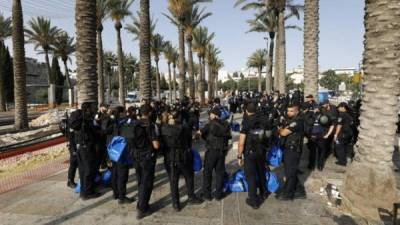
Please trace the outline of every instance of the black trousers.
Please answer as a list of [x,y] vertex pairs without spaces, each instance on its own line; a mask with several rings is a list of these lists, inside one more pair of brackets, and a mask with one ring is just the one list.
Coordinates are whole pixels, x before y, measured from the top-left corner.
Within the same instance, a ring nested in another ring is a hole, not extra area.
[[323,168],[324,165],[326,160],[327,156],[329,153],[328,139],[318,138],[316,139],[310,139],[308,143],[307,142],[307,147],[309,150],[309,168],[315,168],[315,163],[319,168]]
[[253,204],[257,204],[258,202],[257,190],[259,190],[260,195],[264,195],[266,192],[266,179],[265,175],[266,171],[265,151],[264,154],[260,153],[245,153],[244,160],[244,169],[249,188],[248,193],[248,197]]
[[69,160],[68,177],[68,181],[72,181],[73,182],[75,178],[77,169],[78,169],[78,160],[77,153],[74,148],[70,143],[69,150],[70,157]]
[[119,163],[112,162],[112,178],[111,183],[113,191],[113,194],[115,198],[122,199],[126,197],[126,187],[128,179],[129,173],[129,167],[130,166]]
[[151,155],[140,158],[140,159],[135,161],[134,165],[135,165],[136,172],[138,184],[138,197],[137,208],[143,212],[148,211],[149,209],[149,203],[153,188],[155,175],[156,156],[149,156]]
[[188,163],[180,163],[176,164],[171,162],[166,162],[166,166],[168,167],[167,172],[169,177],[171,194],[173,204],[175,204],[176,205],[180,203],[179,186],[179,179],[180,175],[183,175],[185,182],[188,194],[189,199],[195,197],[194,188],[194,173],[193,169],[192,164]]
[[222,151],[218,150],[207,150],[205,154],[204,164],[203,181],[203,185],[202,192],[203,190],[203,195],[207,197],[211,197],[212,187],[212,175],[213,171],[215,171],[216,177],[216,186],[215,197],[218,198],[222,198],[223,196],[223,188],[225,168],[225,155]]
[[308,138],[307,149],[309,150],[308,167],[308,168],[313,169],[315,168],[317,153],[317,146],[316,139]]
[[301,153],[300,151],[293,150],[289,148],[287,148],[284,152],[284,169],[286,178],[286,182],[284,186],[285,187],[284,192],[284,194],[293,197],[299,182],[298,175],[298,170],[300,161]]
[[335,144],[335,148],[336,156],[338,160],[338,162],[342,165],[346,165],[347,163],[347,150],[348,144],[347,144],[340,140],[338,140]]
[[95,149],[93,148],[87,147],[89,148],[78,148],[77,152],[78,168],[79,168],[80,182],[81,187],[80,194],[81,197],[85,197],[89,195],[94,193],[94,181],[96,173],[96,158]]

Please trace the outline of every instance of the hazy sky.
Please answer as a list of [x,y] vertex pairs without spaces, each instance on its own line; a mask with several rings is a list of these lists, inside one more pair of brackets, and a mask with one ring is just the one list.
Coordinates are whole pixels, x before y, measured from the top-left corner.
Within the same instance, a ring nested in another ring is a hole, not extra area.
[[[357,69],[362,57],[364,25],[363,27],[364,0],[320,0],[320,44],[319,59],[321,70],[342,67],[353,67]],[[252,17],[253,11],[242,11],[238,8],[234,8],[235,0],[214,0],[213,3],[204,4],[208,11],[214,13],[201,24],[208,27],[210,31],[215,32],[216,36],[214,43],[221,51],[220,56],[226,65],[224,69],[232,72],[246,67],[246,62],[249,55],[257,49],[266,47],[265,34],[257,33],[246,33],[249,25],[245,22]],[[74,0],[22,0],[25,24],[33,16],[43,16],[51,18],[53,24],[65,30],[71,35],[75,35],[74,18]],[[151,0],[151,14],[158,19],[156,31],[177,46],[178,41],[177,30],[162,13],[167,13],[167,0]],[[287,30],[287,70],[303,64],[303,32],[295,30]],[[116,51],[116,33],[111,21],[107,21],[104,27],[103,38],[105,50]],[[122,30],[123,48],[125,52],[129,52],[138,58],[138,42],[133,41],[133,36]],[[11,10],[11,0],[0,0],[0,11],[9,17]],[[30,43],[26,48],[27,57],[37,58],[41,61],[45,61],[43,55],[37,55]],[[288,23],[303,26],[303,14],[301,20],[291,19]],[[139,0],[136,0],[131,9],[135,15],[138,8]],[[161,71],[166,71],[165,60],[160,60]],[[304,0],[295,0],[296,3],[304,4]],[[123,23],[130,23],[132,19],[128,18]],[[6,44],[10,47],[12,41],[8,40]],[[197,61],[197,57],[193,58]]]

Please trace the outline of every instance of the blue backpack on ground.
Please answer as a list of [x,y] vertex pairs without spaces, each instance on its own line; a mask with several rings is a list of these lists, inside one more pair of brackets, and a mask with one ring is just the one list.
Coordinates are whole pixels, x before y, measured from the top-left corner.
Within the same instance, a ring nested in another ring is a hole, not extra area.
[[283,157],[283,152],[282,148],[277,145],[273,145],[269,152],[268,152],[267,156],[267,160],[268,164],[274,167],[279,167],[281,165]]
[[198,151],[194,149],[192,149],[193,163],[193,170],[196,172],[200,172],[202,168],[202,160],[200,155]]
[[221,112],[220,118],[223,122],[224,121],[230,118],[230,114],[228,110],[224,107],[220,107],[220,114]]
[[236,122],[232,122],[230,126],[232,131],[235,132],[239,132],[240,130],[240,124]]
[[247,181],[245,177],[244,173],[245,172],[241,169],[234,173],[234,174],[232,177],[232,178],[229,183],[229,188],[231,192],[247,192],[248,190],[248,186]]
[[113,137],[110,143],[107,148],[108,152],[108,155],[111,161],[115,162],[119,162],[121,157],[123,154],[127,145],[127,141],[124,137],[118,136],[114,136],[116,137]]
[[269,192],[274,193],[279,189],[280,185],[279,186],[279,181],[277,175],[273,172],[266,172],[266,187]]

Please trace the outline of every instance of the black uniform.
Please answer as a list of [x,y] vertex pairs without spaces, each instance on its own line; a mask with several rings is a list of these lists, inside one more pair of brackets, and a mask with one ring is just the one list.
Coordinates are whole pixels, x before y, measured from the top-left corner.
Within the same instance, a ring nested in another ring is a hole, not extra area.
[[211,199],[212,175],[213,170],[215,170],[216,178],[216,185],[215,198],[218,200],[223,198],[223,188],[225,168],[225,157],[228,151],[228,142],[231,137],[230,131],[229,124],[220,121],[216,119],[209,122],[201,131],[202,136],[206,141],[206,146],[207,150],[205,154],[204,165],[203,191],[203,195],[205,199]]
[[179,185],[179,177],[181,173],[184,176],[188,193],[189,200],[196,198],[194,191],[194,183],[193,158],[191,152],[191,129],[187,126],[178,124],[176,125],[167,125],[162,126],[161,130],[162,142],[164,146],[164,151],[165,161],[167,172],[169,176],[173,206],[178,209],[180,208]]
[[302,150],[303,138],[304,137],[303,133],[304,129],[303,126],[303,122],[299,116],[288,120],[287,124],[288,124],[287,128],[293,133],[287,136],[282,138],[282,143],[285,150],[284,153],[284,167],[286,178],[285,188],[283,193],[285,197],[293,198],[297,187],[299,183],[298,174],[298,169]]
[[[312,132],[312,140],[315,144],[314,148],[310,148],[309,165],[310,169],[315,167],[315,161],[317,161],[317,166],[319,170],[322,170],[326,159],[329,155],[330,145],[330,141],[329,137],[325,139],[324,136],[328,133],[329,129],[332,124],[332,120],[331,117],[324,113],[317,113],[315,116],[315,120]],[[322,122],[324,121],[323,116],[327,122]]]
[[151,195],[153,188],[155,173],[155,168],[157,156],[152,144],[153,141],[159,141],[159,132],[157,126],[153,123],[149,122],[149,120],[144,120],[142,119],[137,121],[134,125],[133,132],[133,143],[132,141],[133,148],[134,166],[135,166],[138,183],[138,199],[137,208],[142,212],[147,212],[149,209],[149,203]]
[[80,109],[71,113],[70,120],[70,126],[74,131],[74,139],[76,144],[77,156],[79,170],[81,190],[80,191],[80,196],[84,198],[89,196],[95,193],[94,188],[94,182],[96,171],[96,167],[95,130],[93,123],[93,118],[86,116]]
[[78,169],[78,164],[77,151],[74,134],[74,130],[68,128],[68,137],[67,135],[68,143],[68,148],[70,156],[68,172],[68,182],[74,183],[74,181],[77,169]]
[[261,199],[265,198],[267,193],[266,186],[265,188],[266,180],[265,174],[267,169],[267,167],[265,159],[267,150],[269,145],[267,136],[271,137],[272,129],[271,131],[271,126],[267,127],[264,123],[261,116],[254,114],[247,117],[242,123],[242,129],[240,133],[245,134],[246,136],[244,154],[244,169],[247,181],[249,186],[248,197],[249,204],[254,206],[258,206],[260,202],[260,198],[258,198],[257,193],[258,188]]
[[336,155],[338,160],[338,164],[346,166],[347,162],[347,151],[348,145],[352,143],[351,142],[353,137],[353,122],[351,116],[346,112],[341,112],[340,114],[339,112],[338,121],[337,119],[338,125],[342,126],[340,133],[338,134],[337,139],[335,145]]

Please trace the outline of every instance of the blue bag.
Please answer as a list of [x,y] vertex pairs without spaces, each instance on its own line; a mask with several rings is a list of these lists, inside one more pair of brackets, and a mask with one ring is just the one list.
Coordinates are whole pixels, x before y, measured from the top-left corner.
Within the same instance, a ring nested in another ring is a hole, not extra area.
[[247,181],[245,177],[244,171],[241,169],[239,169],[239,170],[235,172],[232,178],[229,183],[229,188],[231,192],[247,192],[248,190],[248,186]]
[[234,132],[239,132],[240,130],[240,124],[236,122],[232,122],[230,126],[231,126],[231,130]]
[[223,122],[224,121],[230,118],[230,114],[228,110],[224,107],[221,107],[220,110],[221,116],[220,114],[220,118]]
[[274,167],[279,167],[281,165],[283,157],[283,150],[277,145],[273,145],[271,149],[268,153],[267,156],[267,160],[268,164]]
[[113,137],[107,149],[108,151],[108,155],[111,161],[115,162],[119,162],[119,161],[121,157],[124,152],[127,142],[125,138],[120,136],[117,136]]
[[202,160],[200,155],[198,151],[194,149],[192,149],[193,163],[193,170],[196,172],[200,172],[202,168]]
[[81,185],[80,186],[80,181],[78,181],[76,186],[74,190],[75,193],[80,193]]
[[111,180],[112,174],[110,170],[107,170],[103,173],[101,181],[102,185],[107,186],[111,183]]
[[279,181],[275,173],[273,172],[266,172],[266,187],[269,192],[274,193],[278,190],[280,185],[279,182]]
[[199,122],[199,129],[205,128],[204,127],[204,122],[200,121]]

